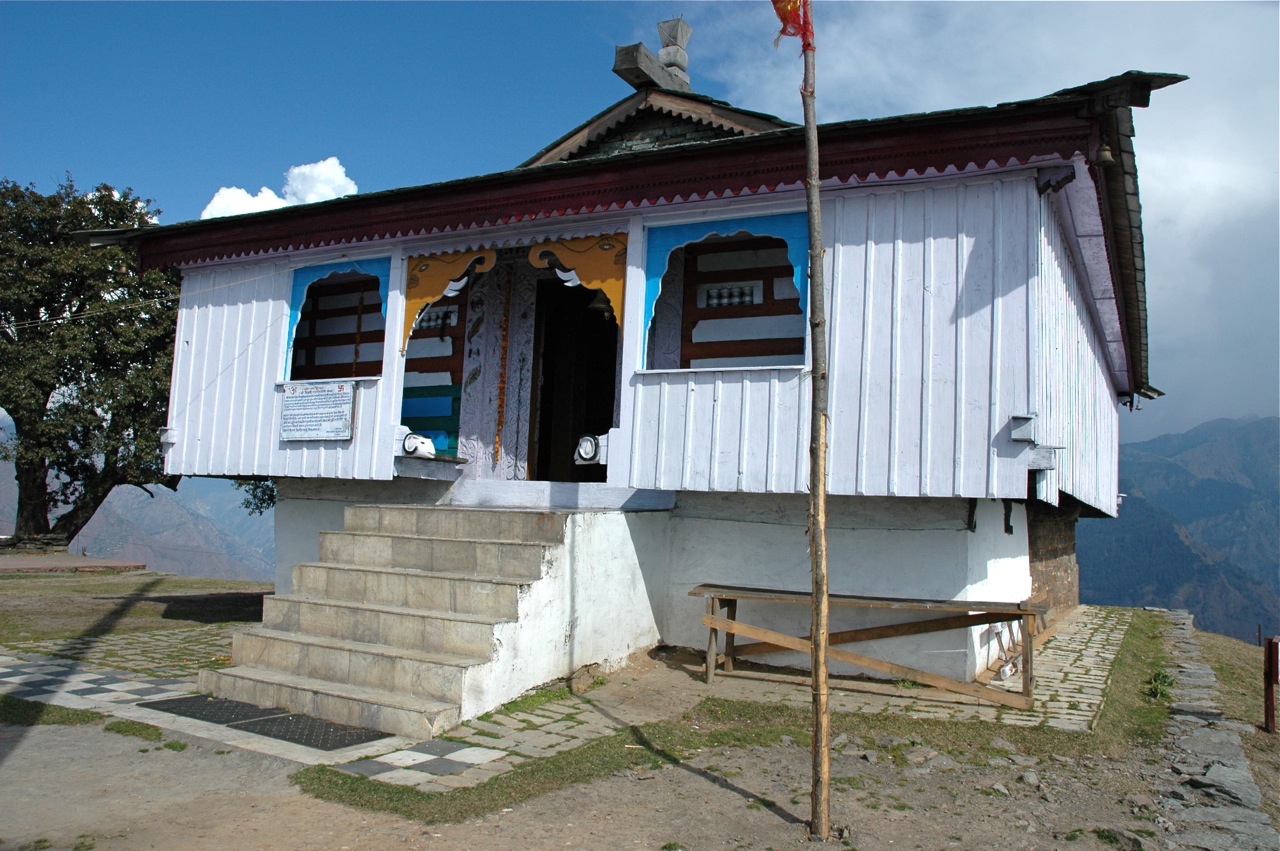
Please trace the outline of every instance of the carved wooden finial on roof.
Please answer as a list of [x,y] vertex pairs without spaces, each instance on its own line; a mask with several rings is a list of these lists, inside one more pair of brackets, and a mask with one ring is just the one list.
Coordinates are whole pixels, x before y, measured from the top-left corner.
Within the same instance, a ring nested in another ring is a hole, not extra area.
[[624,79],[638,91],[651,88],[660,88],[674,91],[691,92],[690,78],[687,72],[688,58],[686,47],[692,31],[690,26],[680,18],[662,22],[658,25],[662,46],[656,58],[642,43],[616,47],[614,73]]

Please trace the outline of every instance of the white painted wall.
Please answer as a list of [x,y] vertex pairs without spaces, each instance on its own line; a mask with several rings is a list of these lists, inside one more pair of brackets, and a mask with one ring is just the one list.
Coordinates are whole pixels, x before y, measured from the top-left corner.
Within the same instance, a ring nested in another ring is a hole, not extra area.
[[[980,500],[975,532],[967,531],[967,500],[862,498],[836,498],[828,502],[830,592],[875,596],[1018,601],[1029,597],[1031,584],[1023,507],[1013,504],[1014,535],[1005,534],[1001,500]],[[706,601],[688,595],[689,589],[704,582],[809,591],[811,583],[805,524],[806,498],[682,494],[671,517],[669,558],[661,576],[645,575],[652,596],[663,599],[655,616],[664,643],[700,648],[706,646],[707,630],[700,624]],[[987,665],[986,645],[994,639],[977,629],[860,643],[849,648],[854,652],[908,665],[953,678],[968,679]],[[805,605],[740,602],[739,618],[748,623],[797,635],[807,634],[810,614]],[[910,620],[918,617],[832,607],[831,631]],[[761,661],[807,668],[809,659],[801,653],[760,657]],[[838,664],[832,671],[852,674],[850,667]]]
[[495,629],[495,653],[491,662],[467,670],[461,712],[464,719],[484,713],[534,687],[567,676],[585,664],[600,664],[605,671],[621,667],[633,653],[651,648],[659,642],[645,570],[656,553],[663,553],[668,513],[583,512],[568,516],[565,547],[551,548],[544,563],[543,577],[521,591],[518,622],[499,624]]
[[[473,717],[589,663],[618,668],[633,654],[663,643],[704,649],[708,630],[700,623],[706,601],[687,595],[695,585],[706,582],[808,591],[810,583],[805,497],[684,493],[673,510],[577,510],[567,517],[565,545],[548,548],[541,578],[521,590],[518,621],[496,626],[492,661],[467,670],[462,717]],[[1002,501],[978,501],[975,532],[968,531],[968,500],[953,499],[835,498],[829,502],[830,587],[833,593],[948,599],[1023,600],[1031,591],[1025,516],[1020,505],[1012,504],[1013,535],[1005,533]],[[342,528],[343,508],[357,503],[453,503],[448,483],[401,480],[391,483],[282,480],[277,510],[278,593],[289,593],[288,567],[316,559],[319,531]],[[852,650],[962,680],[974,676],[996,657],[995,631],[981,628],[861,643]],[[741,603],[739,617],[745,622],[802,636],[808,631],[809,611],[805,605]],[[907,615],[832,607],[832,631],[915,619]],[[764,662],[806,668],[808,656],[791,653],[759,658]],[[455,484],[459,497],[476,497],[474,481]],[[853,673],[856,669],[836,664],[836,673]]]

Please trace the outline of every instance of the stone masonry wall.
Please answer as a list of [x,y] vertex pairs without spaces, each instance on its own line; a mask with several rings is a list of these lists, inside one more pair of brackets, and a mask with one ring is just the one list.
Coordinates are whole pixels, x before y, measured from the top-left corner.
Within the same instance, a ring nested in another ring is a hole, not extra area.
[[1076,554],[1076,525],[1080,512],[1075,508],[1057,507],[1030,500],[1027,505],[1029,550],[1033,595],[1047,589],[1049,611],[1047,620],[1052,623],[1059,617],[1079,605],[1079,572]]

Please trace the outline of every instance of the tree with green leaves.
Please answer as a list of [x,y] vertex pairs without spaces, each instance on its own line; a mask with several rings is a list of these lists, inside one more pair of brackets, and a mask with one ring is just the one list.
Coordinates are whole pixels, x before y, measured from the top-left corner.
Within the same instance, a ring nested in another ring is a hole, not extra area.
[[13,421],[13,432],[0,439],[0,459],[13,462],[18,490],[15,538],[49,535],[68,541],[87,523],[115,486],[161,484],[173,488],[178,480],[163,473],[159,433],[166,420],[179,277],[174,272],[138,270],[136,252],[125,246],[90,247],[72,238],[77,231],[142,227],[156,222],[152,202],[104,184],[82,193],[69,177],[49,196],[7,179],[0,180],[0,406]]

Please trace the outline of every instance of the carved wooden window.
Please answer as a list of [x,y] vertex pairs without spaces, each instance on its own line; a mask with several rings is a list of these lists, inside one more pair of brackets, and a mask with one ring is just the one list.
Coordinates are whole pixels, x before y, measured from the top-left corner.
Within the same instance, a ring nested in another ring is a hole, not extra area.
[[314,282],[308,286],[294,333],[290,379],[296,381],[380,376],[382,369],[385,322],[383,317],[378,278],[356,273],[338,273]]
[[727,368],[761,366],[803,366],[805,350],[805,320],[786,243],[782,239],[746,235],[726,238],[711,238],[685,247],[681,320],[680,368]]

